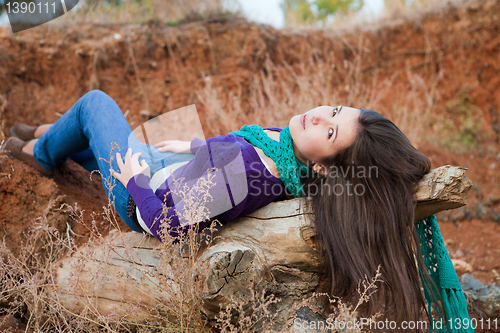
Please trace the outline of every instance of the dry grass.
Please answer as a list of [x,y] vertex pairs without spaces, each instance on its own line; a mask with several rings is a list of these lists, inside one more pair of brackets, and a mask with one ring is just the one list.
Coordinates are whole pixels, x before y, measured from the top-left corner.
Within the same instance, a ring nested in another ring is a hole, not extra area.
[[[416,146],[420,140],[427,140],[431,137],[428,132],[429,123],[443,123],[434,112],[438,109],[439,93],[437,87],[442,81],[442,72],[432,73],[432,80],[426,80],[416,71],[408,67],[404,72],[396,71],[390,78],[380,79],[376,72],[367,83],[363,75],[363,67],[369,56],[365,41],[360,37],[357,45],[351,45],[345,40],[346,46],[350,47],[355,58],[339,67],[334,54],[326,59],[314,58],[306,60],[299,66],[293,67],[286,64],[276,64],[267,59],[263,70],[253,76],[253,81],[248,92],[243,97],[242,88],[235,91],[221,89],[225,85],[215,77],[205,76],[205,86],[196,93],[199,103],[208,110],[206,120],[208,128],[217,128],[219,135],[238,129],[245,124],[258,124],[263,127],[285,127],[293,116],[300,114],[321,105],[343,105],[374,110],[391,119]],[[410,89],[404,94],[394,93],[396,79],[402,77],[409,82]],[[391,106],[387,107],[388,95],[391,99]],[[330,70],[336,67],[336,71]]]
[[[144,254],[149,238],[136,233],[127,233],[119,230],[117,216],[112,206],[113,198],[109,198],[109,205],[100,213],[93,213],[90,220],[85,220],[82,210],[65,204],[58,206],[59,198],[55,198],[48,206],[41,217],[32,223],[18,254],[13,254],[4,243],[0,243],[0,280],[2,287],[0,298],[0,327],[13,318],[20,320],[27,331],[44,332],[245,332],[264,332],[276,322],[286,322],[291,326],[299,308],[306,305],[314,308],[317,295],[295,304],[285,313],[277,314],[271,310],[278,300],[272,295],[254,295],[250,309],[244,309],[236,300],[233,304],[221,309],[214,323],[207,325],[203,298],[206,292],[206,277],[210,269],[208,263],[198,260],[200,254],[213,240],[217,222],[200,234],[196,224],[192,224],[188,231],[175,239],[167,231],[168,215],[160,221],[163,228],[163,241],[152,254],[160,256],[155,265],[148,263],[154,260]],[[69,224],[64,234],[49,226],[48,215],[55,210],[65,211],[74,222],[82,224],[91,232],[90,241],[80,249],[75,246]],[[359,305],[367,301],[376,288],[381,276],[378,272],[372,280],[360,281],[360,303],[353,307],[337,299],[330,300],[340,310],[333,315],[340,320],[356,320]],[[194,221],[205,220],[209,213],[200,203],[211,201],[209,190],[213,184],[210,173],[201,186],[196,188],[197,197],[187,206],[184,217]],[[98,228],[98,215],[116,228],[112,237],[103,237]],[[130,243],[130,234],[145,238],[134,246]],[[58,277],[56,272],[66,266],[65,272],[71,272],[66,279]],[[112,189],[116,184],[116,180],[106,178],[106,185]],[[111,313],[105,303],[114,298]],[[70,300],[78,295],[79,302],[72,305]],[[123,262],[116,270],[115,260]],[[180,185],[180,191],[186,190]],[[183,179],[176,180],[182,184]]]
[[[25,242],[19,245],[19,253],[15,254],[6,246],[5,239],[0,245],[0,283],[2,287],[0,298],[0,320],[5,321],[11,316],[24,318],[27,327],[39,332],[45,329],[54,319],[59,317],[59,313],[53,307],[47,295],[53,286],[54,280],[53,274],[57,259],[61,258],[68,246],[67,240],[56,229],[49,226],[47,216],[51,211],[64,209],[64,207],[55,207],[58,198],[50,202],[43,215],[37,220],[32,222],[30,230],[25,236]],[[60,323],[59,319],[54,322]]]
[[[352,10],[346,13],[340,13],[330,22],[325,25],[324,28],[338,32],[352,32],[356,30],[377,30],[387,26],[392,25],[398,22],[409,20],[414,20],[428,13],[437,12],[441,11],[449,6],[464,7],[479,0],[436,0],[432,1],[426,0],[415,0],[410,4],[405,4],[406,0],[384,0],[384,7],[380,13],[375,15],[371,13],[365,13],[362,11],[356,11]],[[287,27],[303,29],[318,29],[317,25],[305,24],[295,24],[292,22],[287,22]]]

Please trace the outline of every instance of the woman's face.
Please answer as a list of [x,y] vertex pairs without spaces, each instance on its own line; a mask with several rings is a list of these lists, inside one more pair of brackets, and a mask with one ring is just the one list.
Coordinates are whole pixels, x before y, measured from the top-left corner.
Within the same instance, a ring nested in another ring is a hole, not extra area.
[[359,125],[358,119],[360,115],[359,109],[342,106],[335,107],[327,106],[320,106],[309,111],[304,114],[295,116],[289,121],[289,127],[293,142],[295,156],[304,163],[310,162],[314,162],[314,170],[320,171],[322,165],[317,162],[324,160],[338,151],[351,145],[356,137]]

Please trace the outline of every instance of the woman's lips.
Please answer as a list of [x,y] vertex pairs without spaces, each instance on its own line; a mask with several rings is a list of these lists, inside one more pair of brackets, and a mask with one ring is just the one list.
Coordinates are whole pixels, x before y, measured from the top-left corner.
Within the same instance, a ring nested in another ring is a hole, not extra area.
[[304,115],[301,115],[300,119],[304,129],[305,129],[305,122],[306,114],[302,114]]

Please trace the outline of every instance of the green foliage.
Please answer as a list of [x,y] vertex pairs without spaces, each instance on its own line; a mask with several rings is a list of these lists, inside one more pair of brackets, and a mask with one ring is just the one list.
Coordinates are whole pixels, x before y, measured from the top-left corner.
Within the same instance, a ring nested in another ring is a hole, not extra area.
[[481,127],[480,115],[482,112],[477,105],[473,103],[472,97],[468,94],[469,88],[465,88],[459,91],[459,99],[448,102],[445,107],[447,118],[443,124],[443,129],[447,137],[442,144],[443,147],[453,152],[461,153],[475,149],[479,143]]
[[285,16],[286,23],[309,24],[323,24],[328,20],[333,18],[337,13],[345,13],[351,10],[360,10],[364,3],[364,0],[284,0],[281,6]]

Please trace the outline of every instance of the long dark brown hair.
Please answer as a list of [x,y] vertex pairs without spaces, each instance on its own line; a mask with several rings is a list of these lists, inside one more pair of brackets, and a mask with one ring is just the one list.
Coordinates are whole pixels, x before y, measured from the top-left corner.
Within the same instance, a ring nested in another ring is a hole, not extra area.
[[373,277],[379,265],[382,281],[363,310],[368,315],[372,315],[379,311],[399,322],[406,320],[418,320],[425,304],[423,299],[416,260],[422,261],[419,242],[414,224],[416,202],[414,200],[416,185],[430,170],[430,159],[415,149],[407,138],[391,121],[374,111],[361,109],[357,136],[353,144],[320,163],[326,166],[327,176],[310,177],[303,183],[306,191],[313,185],[320,187],[317,195],[312,196],[313,221],[321,247],[321,253],[325,259],[327,276],[330,282],[328,293],[356,303],[359,296],[357,292],[358,283],[367,277]]

